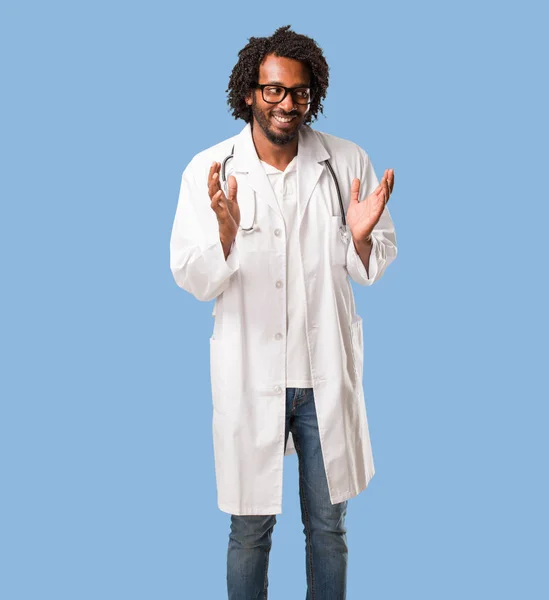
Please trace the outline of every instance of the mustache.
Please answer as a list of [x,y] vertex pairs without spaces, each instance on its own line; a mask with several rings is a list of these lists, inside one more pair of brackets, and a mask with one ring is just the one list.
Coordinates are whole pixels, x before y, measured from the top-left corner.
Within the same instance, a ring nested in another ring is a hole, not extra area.
[[296,118],[299,114],[299,112],[295,110],[293,111],[288,112],[280,111],[273,111],[273,113],[271,114],[277,115],[283,117],[292,117],[296,116]]

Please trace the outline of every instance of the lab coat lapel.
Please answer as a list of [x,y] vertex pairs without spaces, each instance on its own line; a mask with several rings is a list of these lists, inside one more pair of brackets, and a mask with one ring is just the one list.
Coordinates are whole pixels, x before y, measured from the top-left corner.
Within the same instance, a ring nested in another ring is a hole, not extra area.
[[299,132],[298,150],[297,159],[297,176],[299,200],[301,214],[299,220],[299,226],[300,226],[313,191],[324,169],[326,168],[322,161],[330,158],[330,155],[313,130],[307,126],[302,126]]
[[263,200],[282,218],[282,213],[274,192],[265,170],[258,157],[253,141],[250,123],[248,123],[235,140],[234,159],[234,171],[238,173],[248,173],[248,185],[256,192],[257,196]]

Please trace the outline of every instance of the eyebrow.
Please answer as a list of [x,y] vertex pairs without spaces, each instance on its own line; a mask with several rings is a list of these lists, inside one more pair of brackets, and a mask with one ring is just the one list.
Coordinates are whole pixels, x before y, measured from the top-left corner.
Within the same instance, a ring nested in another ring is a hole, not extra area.
[[310,83],[300,83],[294,86],[284,86],[283,82],[275,81],[271,81],[264,84],[259,84],[262,85],[278,85],[284,87],[292,87],[296,88],[303,87],[310,87]]

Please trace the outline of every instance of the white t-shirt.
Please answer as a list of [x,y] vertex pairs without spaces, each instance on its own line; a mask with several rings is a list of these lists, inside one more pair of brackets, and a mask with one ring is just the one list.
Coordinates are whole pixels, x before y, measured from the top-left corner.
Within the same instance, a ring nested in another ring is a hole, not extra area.
[[310,367],[309,353],[307,343],[305,323],[305,308],[306,302],[303,273],[299,249],[298,226],[300,211],[297,189],[297,155],[283,172],[261,160],[282,212],[285,223],[287,246],[286,252],[287,260],[287,280],[286,284],[287,304],[287,310],[286,387],[313,388]]

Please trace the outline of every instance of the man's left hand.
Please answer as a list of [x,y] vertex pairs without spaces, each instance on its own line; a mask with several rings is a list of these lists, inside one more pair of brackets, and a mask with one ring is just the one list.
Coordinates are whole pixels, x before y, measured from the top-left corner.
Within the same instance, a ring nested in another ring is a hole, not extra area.
[[353,179],[351,186],[351,201],[346,216],[348,225],[356,245],[365,243],[380,218],[385,206],[388,201],[394,186],[394,169],[388,169],[385,172],[381,181],[376,189],[367,197],[363,201],[359,201],[360,185],[360,180],[357,178]]

